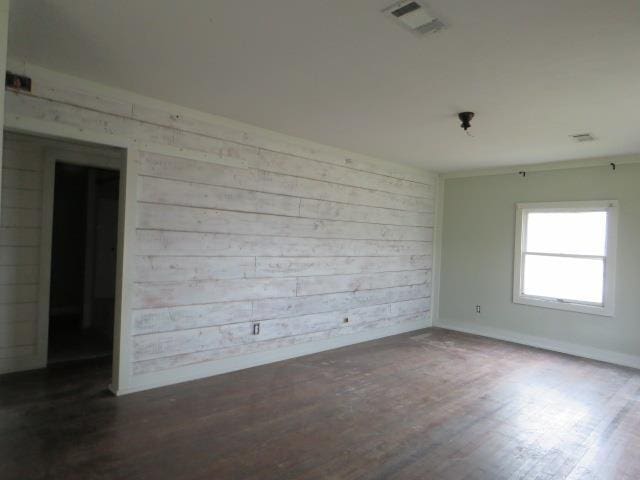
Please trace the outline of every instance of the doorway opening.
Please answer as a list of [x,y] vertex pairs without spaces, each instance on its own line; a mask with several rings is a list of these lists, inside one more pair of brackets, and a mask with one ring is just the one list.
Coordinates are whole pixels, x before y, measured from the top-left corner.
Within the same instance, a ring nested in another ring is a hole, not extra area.
[[122,387],[122,312],[126,311],[124,287],[130,281],[125,272],[125,250],[132,251],[132,225],[125,229],[125,189],[129,152],[126,148],[73,139],[5,130],[2,148],[2,200],[0,204],[0,323],[9,326],[0,330],[0,346],[4,353],[0,361],[0,374],[63,365],[94,369],[97,381],[110,380],[109,389],[118,393]]
[[49,315],[48,364],[84,360],[112,356],[113,347],[117,250],[119,189],[120,171],[55,161],[53,207],[51,239],[51,261]]

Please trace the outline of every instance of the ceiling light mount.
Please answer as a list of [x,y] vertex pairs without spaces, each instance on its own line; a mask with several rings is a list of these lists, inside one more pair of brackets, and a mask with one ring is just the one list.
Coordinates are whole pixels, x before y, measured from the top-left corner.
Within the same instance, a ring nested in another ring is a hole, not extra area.
[[465,131],[466,132],[471,126],[471,121],[474,117],[476,113],[468,111],[466,112],[460,112],[458,115],[459,120],[461,121],[461,125],[460,125]]

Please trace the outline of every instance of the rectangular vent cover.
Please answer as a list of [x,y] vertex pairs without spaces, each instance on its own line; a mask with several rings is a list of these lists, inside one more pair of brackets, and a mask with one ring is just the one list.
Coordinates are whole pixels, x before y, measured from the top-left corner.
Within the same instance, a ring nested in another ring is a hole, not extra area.
[[427,7],[423,3],[413,0],[406,0],[398,2],[383,10],[383,13],[390,15],[393,20],[400,24],[405,28],[417,34],[423,35],[429,33],[433,33],[442,29],[446,26],[441,20],[431,13]]

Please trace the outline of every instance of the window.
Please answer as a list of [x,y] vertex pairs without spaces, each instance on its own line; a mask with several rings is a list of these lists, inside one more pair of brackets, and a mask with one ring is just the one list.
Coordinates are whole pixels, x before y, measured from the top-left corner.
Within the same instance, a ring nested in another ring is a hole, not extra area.
[[610,316],[614,314],[614,284],[616,249],[617,201],[599,201],[593,202],[532,203],[517,205],[513,301],[517,303]]

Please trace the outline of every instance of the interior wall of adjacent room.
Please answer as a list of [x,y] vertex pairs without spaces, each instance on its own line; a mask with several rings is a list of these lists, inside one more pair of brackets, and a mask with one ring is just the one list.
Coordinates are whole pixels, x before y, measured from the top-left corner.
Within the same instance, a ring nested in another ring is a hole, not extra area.
[[[613,158],[601,160],[602,166],[543,171],[529,171],[524,178],[515,172],[507,174],[450,178],[445,181],[442,267],[440,289],[440,311],[438,325],[507,339],[629,365],[640,366],[640,292],[640,251],[637,246],[640,230],[640,163],[634,163],[632,158],[612,169],[608,163],[617,161]],[[516,304],[512,302],[513,264],[515,224],[515,203],[520,202],[535,202],[597,200],[619,200],[618,256],[616,286],[615,317],[606,317]],[[475,313],[475,305],[481,305],[481,315]]]
[[[131,234],[135,245],[126,256],[125,272],[131,272],[123,311],[123,378],[120,393],[190,379],[428,326],[430,322],[431,272],[435,176],[423,170],[346,152],[123,92],[28,65],[20,68],[34,79],[33,95],[8,94],[6,120],[11,127],[122,146],[135,161],[128,166],[127,215],[134,217]],[[255,322],[260,322],[260,335],[252,335]]]
[[40,288],[40,259],[42,208],[42,170],[44,157],[43,146],[22,141],[9,134],[5,134],[3,145],[2,184],[2,198],[0,214],[0,373],[25,368],[34,368],[38,366],[37,347],[38,299]]

